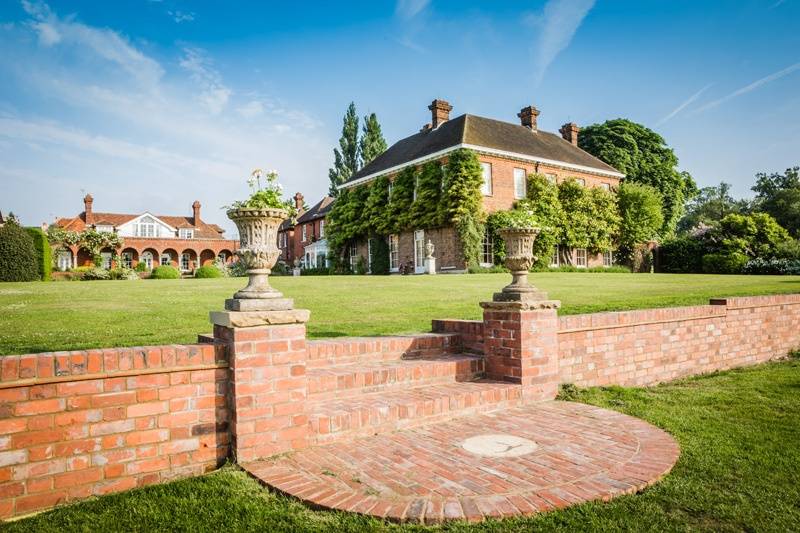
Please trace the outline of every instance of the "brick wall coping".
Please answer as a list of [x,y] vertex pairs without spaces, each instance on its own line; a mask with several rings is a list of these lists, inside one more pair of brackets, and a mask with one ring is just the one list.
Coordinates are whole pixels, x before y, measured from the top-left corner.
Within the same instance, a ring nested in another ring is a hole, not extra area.
[[[689,320],[703,320],[719,318],[726,313],[715,313],[703,315],[690,315],[683,317],[678,317],[655,320],[648,320],[597,325],[567,329],[560,329],[557,334],[565,334],[589,331],[615,329],[660,324],[686,321]],[[572,315],[575,316],[585,316],[583,315]]]
[[158,373],[169,373],[193,370],[227,368],[224,347],[212,344],[193,344],[119,348],[108,348],[72,351],[47,352],[34,354],[0,356],[0,389],[64,382],[125,377]]
[[139,369],[127,372],[83,374],[40,379],[36,378],[32,379],[25,379],[9,382],[0,382],[0,390],[35,386],[42,385],[117,378],[123,378],[157,374],[165,374],[205,370],[228,369],[228,362],[219,362],[214,364],[179,366],[164,368]]

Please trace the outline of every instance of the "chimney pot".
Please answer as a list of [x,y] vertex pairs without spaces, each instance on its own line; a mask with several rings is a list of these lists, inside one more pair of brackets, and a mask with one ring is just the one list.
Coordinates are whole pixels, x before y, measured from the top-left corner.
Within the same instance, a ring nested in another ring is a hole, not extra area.
[[570,122],[565,124],[561,127],[559,131],[564,139],[569,142],[575,146],[578,146],[578,136],[580,129],[577,124]]
[[192,205],[193,213],[193,222],[194,226],[199,226],[200,224],[200,213],[201,205],[199,201],[195,200]]
[[93,212],[92,208],[93,202],[93,198],[91,194],[87,194],[84,198],[85,223],[90,226],[93,222]]
[[540,112],[538,109],[533,106],[527,106],[520,111],[517,115],[521,121],[521,125],[530,129],[535,132],[537,129],[537,119]]
[[431,125],[431,129],[435,129],[448,120],[449,120],[449,113],[453,108],[446,100],[436,99],[427,107],[431,112],[432,118]]

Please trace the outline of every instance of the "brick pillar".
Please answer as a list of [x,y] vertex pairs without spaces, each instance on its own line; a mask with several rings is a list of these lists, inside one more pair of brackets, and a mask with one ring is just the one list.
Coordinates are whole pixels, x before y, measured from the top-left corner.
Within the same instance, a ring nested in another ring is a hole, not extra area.
[[520,383],[523,388],[523,398],[533,401],[552,400],[557,395],[559,382],[558,371],[558,321],[557,312],[560,302],[552,300],[536,301],[482,302],[484,329],[484,350],[486,362],[487,376],[491,379]]
[[[231,434],[233,455],[237,462],[243,463],[308,446],[308,417],[305,411],[307,392],[306,361],[306,325],[310,311],[292,308],[272,311],[228,311],[211,313],[215,340],[224,343],[228,349],[231,381],[229,402],[232,412]],[[274,302],[292,302],[284,299],[275,299]],[[237,305],[226,304],[226,308]]]

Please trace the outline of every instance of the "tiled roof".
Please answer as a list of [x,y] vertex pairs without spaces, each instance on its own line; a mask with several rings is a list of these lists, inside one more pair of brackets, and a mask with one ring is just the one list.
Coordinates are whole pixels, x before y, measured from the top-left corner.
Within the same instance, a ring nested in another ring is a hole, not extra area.
[[[170,216],[154,215],[158,219],[175,228],[190,228],[195,230],[195,238],[214,239],[219,239],[223,238],[224,230],[217,225],[204,222],[201,220],[199,226],[195,227],[193,217]],[[142,215],[140,214],[128,214],[93,212],[93,223],[95,226],[100,225],[109,225],[117,227]],[[59,226],[65,229],[76,231],[80,231],[86,228],[85,217],[85,212],[81,212],[77,217],[56,219],[55,225]]]
[[617,170],[555,134],[539,130],[534,132],[524,126],[474,115],[465,114],[445,122],[435,129],[422,131],[397,142],[359,171],[352,176],[348,183],[433,154],[461,144],[471,145],[544,159],[596,169],[600,171],[617,173]]
[[335,198],[326,195],[324,198],[308,210],[298,217],[297,222],[298,223],[308,222],[314,220],[324,217],[331,209],[335,200]]

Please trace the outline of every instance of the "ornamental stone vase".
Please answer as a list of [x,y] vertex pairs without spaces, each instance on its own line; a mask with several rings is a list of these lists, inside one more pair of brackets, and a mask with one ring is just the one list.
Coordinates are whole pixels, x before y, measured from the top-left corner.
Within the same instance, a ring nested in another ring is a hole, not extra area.
[[240,300],[281,298],[282,294],[269,285],[268,276],[280,255],[280,251],[277,245],[277,232],[280,225],[288,216],[288,212],[283,209],[269,208],[239,208],[227,211],[227,216],[236,224],[240,238],[240,247],[235,253],[246,267],[249,281],[247,286],[235,293],[234,298]]
[[501,292],[494,295],[494,301],[520,301],[547,300],[547,294],[528,283],[528,272],[537,259],[533,254],[533,245],[540,230],[536,228],[503,228],[498,231],[505,244],[506,255],[504,264],[512,273],[512,283],[503,288]]

